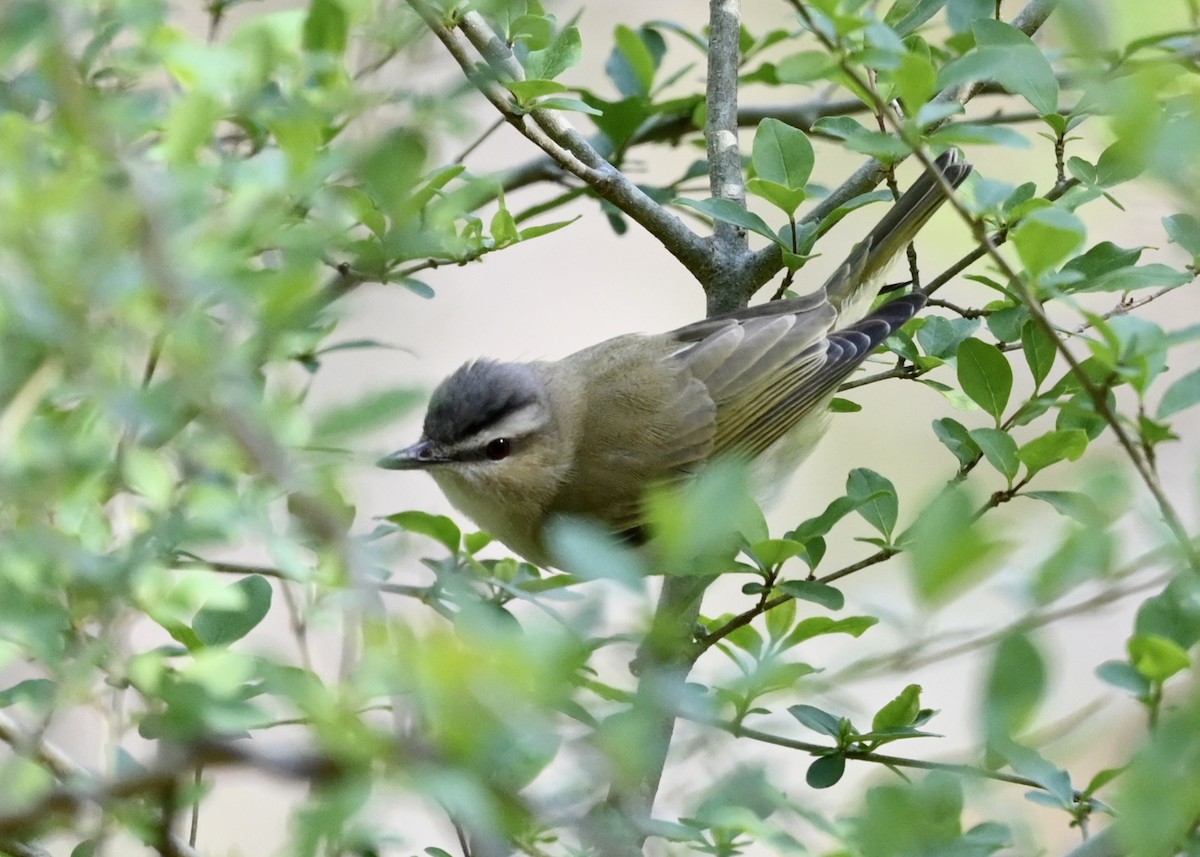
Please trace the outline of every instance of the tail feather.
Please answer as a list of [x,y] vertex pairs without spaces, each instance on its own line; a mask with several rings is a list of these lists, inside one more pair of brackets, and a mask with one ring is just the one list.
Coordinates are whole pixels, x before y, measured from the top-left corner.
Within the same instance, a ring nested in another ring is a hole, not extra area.
[[[946,199],[942,184],[932,174],[924,173],[899,199],[823,286],[826,296],[839,313],[839,324],[852,324],[865,313],[883,285],[882,280],[893,262]],[[937,158],[935,165],[947,184],[956,188],[966,179],[972,169],[954,149]]]

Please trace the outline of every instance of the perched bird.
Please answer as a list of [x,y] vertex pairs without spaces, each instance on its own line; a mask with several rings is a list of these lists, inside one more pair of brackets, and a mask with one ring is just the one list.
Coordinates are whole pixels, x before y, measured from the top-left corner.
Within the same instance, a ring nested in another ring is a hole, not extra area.
[[[867,313],[880,290],[886,270],[945,199],[940,182],[926,173],[905,193],[821,288],[806,296],[773,302],[703,320],[661,335],[620,335],[556,361],[513,363],[479,359],[463,365],[436,388],[429,404],[420,441],[378,461],[380,468],[429,471],[453,505],[518,554],[538,565],[553,564],[544,540],[545,526],[558,515],[588,517],[633,540],[641,537],[641,501],[648,486],[679,479],[717,456],[740,456],[753,460],[756,469],[779,481],[801,462],[829,426],[828,403],[842,381],[885,339],[917,313],[926,301],[920,293],[901,296]],[[957,187],[972,169],[951,150],[935,164],[948,184]]]

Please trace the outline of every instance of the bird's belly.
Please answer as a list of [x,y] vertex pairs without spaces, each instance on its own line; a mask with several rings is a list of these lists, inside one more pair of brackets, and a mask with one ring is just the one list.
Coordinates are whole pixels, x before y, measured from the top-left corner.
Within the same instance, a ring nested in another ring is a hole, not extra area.
[[763,507],[774,506],[790,477],[811,453],[832,422],[832,414],[825,404],[821,403],[791,431],[765,450],[753,461],[751,469],[756,498]]

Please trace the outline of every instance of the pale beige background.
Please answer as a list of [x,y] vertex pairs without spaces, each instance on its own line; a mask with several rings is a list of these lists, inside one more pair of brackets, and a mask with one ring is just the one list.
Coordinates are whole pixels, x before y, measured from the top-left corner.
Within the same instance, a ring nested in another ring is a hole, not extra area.
[[[704,313],[701,292],[685,271],[636,225],[624,237],[615,236],[593,202],[574,206],[583,219],[559,233],[499,253],[482,263],[424,274],[439,296],[427,302],[398,287],[365,286],[336,308],[344,319],[335,339],[377,338],[412,352],[345,352],[330,357],[311,394],[313,409],[353,399],[363,392],[397,386],[429,388],[463,361],[479,354],[510,359],[557,357],[606,337],[632,330],[658,331],[691,321]],[[948,414],[942,398],[921,385],[892,383],[854,392],[864,411],[838,417],[828,438],[795,479],[770,518],[779,532],[819,511],[838,494],[850,467],[869,466],[896,481],[907,515],[953,473],[953,461],[928,430],[931,419]],[[877,650],[939,630],[992,628],[1030,609],[1020,590],[1026,567],[1065,526],[1046,506],[1020,500],[999,514],[1010,540],[1027,545],[985,586],[932,619],[912,605],[902,561],[874,568],[846,580],[847,613],[867,611],[883,616],[884,625],[869,634]],[[1110,701],[1074,738],[1046,744],[1046,752],[1085,780],[1115,752],[1139,716],[1136,706],[1109,693],[1091,672],[1103,660],[1121,657],[1133,602],[1038,636],[1055,660],[1053,697],[1041,721],[1049,727],[1100,698]],[[926,687],[925,703],[942,712],[930,727],[947,738],[898,748],[899,753],[953,760],[978,737],[973,722],[983,658],[961,658],[909,673],[850,684],[824,701],[861,718],[911,681]],[[203,853],[273,853],[287,838],[287,815],[304,790],[252,774],[223,775],[204,815],[200,843]],[[886,780],[892,775],[867,765],[853,765],[844,783],[815,795],[802,784],[807,757],[727,742],[691,764],[677,756],[664,787],[663,814],[715,770],[752,756],[788,775],[791,796],[810,806],[840,807],[857,798],[863,779]],[[359,509],[358,529],[367,530],[375,517],[411,507],[455,515],[426,476],[377,471],[369,463],[379,454],[416,439],[420,415],[362,442],[362,464],[347,492]],[[580,25],[586,32],[583,66],[567,75],[568,81],[598,81],[613,26],[655,18],[700,22],[707,6],[697,0],[611,0],[588,4]],[[1093,241],[1109,238],[1125,246],[1165,244],[1157,219],[1170,210],[1151,188],[1130,188],[1119,193],[1128,208],[1145,212],[1142,234],[1113,233],[1102,204],[1087,210]],[[406,835],[405,854],[435,843],[454,851],[452,833],[436,813],[426,815],[414,801],[381,804],[380,818]],[[1193,420],[1186,442],[1162,447],[1164,479],[1192,526],[1195,522],[1197,435]],[[1033,149],[971,152],[983,171],[1010,180],[1031,178],[1048,187],[1046,142],[1036,137]],[[1022,804],[1020,788],[992,788],[990,812],[1046,826],[1044,842],[1066,845],[1077,836],[1051,811]],[[924,270],[935,273],[970,248],[965,229],[945,211],[928,230],[920,250]],[[816,286],[883,209],[875,208],[849,218],[832,233],[801,281]],[[467,161],[478,172],[524,160],[536,154],[525,141],[506,128]],[[1171,330],[1196,321],[1194,290],[1165,300],[1150,314]],[[865,646],[836,638],[805,648],[804,658],[832,669]],[[431,43],[428,66],[389,68],[385,74],[443,83],[455,72]],[[749,0],[744,4],[748,25],[756,31],[788,20],[786,5],[772,0]],[[848,537],[869,535],[866,526],[853,523],[830,545],[829,570],[868,553]],[[643,163],[647,179],[673,174],[700,152],[687,146]],[[833,186],[857,164],[819,146],[818,171]],[[743,609],[749,602],[737,593],[737,583],[717,590],[705,612]],[[669,62],[696,62],[687,82],[694,86],[703,78],[702,58],[692,49],[672,39]],[[962,304],[978,303],[982,293],[969,284],[954,284],[943,295]],[[232,9],[227,34],[241,17],[260,14],[267,3]],[[412,560],[399,566],[395,580],[424,579]],[[727,673],[727,663],[714,652],[702,667],[709,674]],[[813,739],[785,717],[772,725],[798,738]],[[182,22],[198,26],[197,4],[179,4]],[[493,119],[485,103],[473,102],[479,128]],[[552,3],[561,21],[574,14],[579,3]],[[512,196],[514,209],[542,196],[540,190]],[[971,427],[987,424],[981,414],[953,414]],[[1037,173],[1022,177],[1012,166],[1026,158]],[[1098,447],[1088,453],[1097,460],[1110,455]],[[1139,494],[1139,516],[1149,508]]]

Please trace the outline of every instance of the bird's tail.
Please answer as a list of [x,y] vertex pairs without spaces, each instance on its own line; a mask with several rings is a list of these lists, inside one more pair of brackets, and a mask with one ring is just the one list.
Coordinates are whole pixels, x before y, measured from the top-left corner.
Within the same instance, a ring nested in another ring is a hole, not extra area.
[[[942,184],[932,174],[924,173],[896,202],[890,210],[831,276],[824,286],[824,294],[838,312],[838,327],[858,322],[870,307],[883,284],[883,278],[892,264],[946,199]],[[949,186],[958,187],[973,169],[956,150],[949,150],[936,160],[935,166]]]

